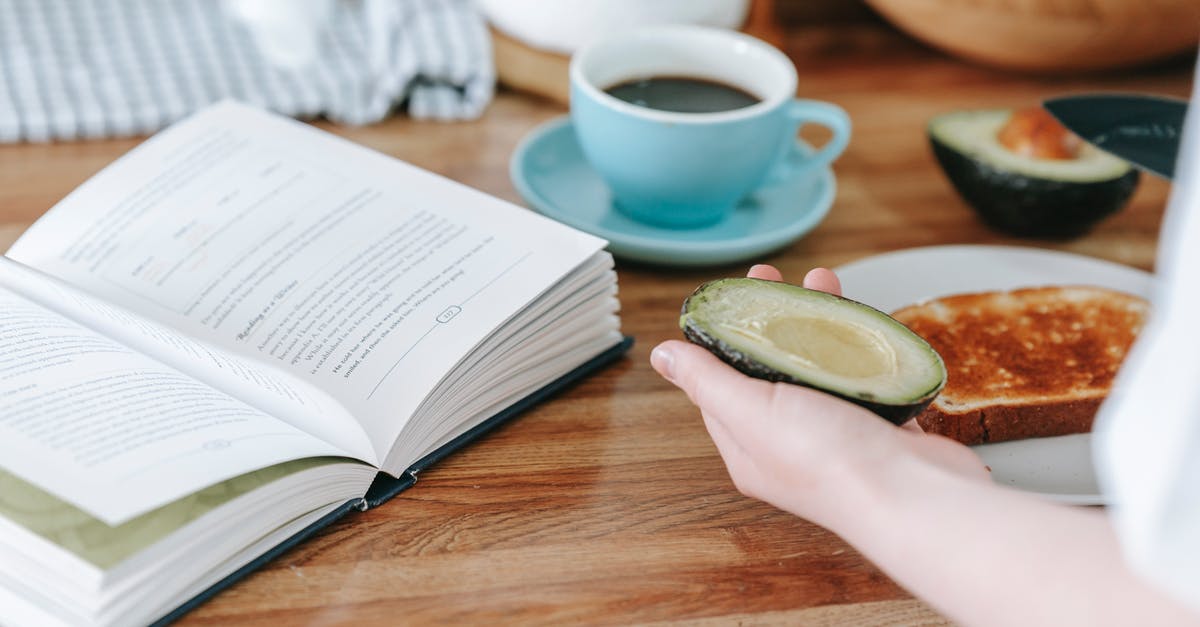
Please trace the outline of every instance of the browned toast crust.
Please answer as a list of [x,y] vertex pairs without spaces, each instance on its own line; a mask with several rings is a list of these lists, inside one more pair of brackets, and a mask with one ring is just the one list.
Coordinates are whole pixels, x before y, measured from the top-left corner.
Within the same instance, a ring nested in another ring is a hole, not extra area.
[[925,432],[943,435],[968,445],[1041,437],[1047,437],[1089,432],[1103,398],[1096,398],[1023,405],[1003,405],[960,413],[947,413],[933,404],[916,418]]
[[939,397],[917,419],[926,432],[938,433],[969,444],[1089,432],[1098,406],[1108,393],[1121,362],[1145,320],[1148,309],[1145,299],[1103,288],[1067,286],[955,295],[903,308],[892,315],[927,340],[944,359],[948,373],[947,384]]

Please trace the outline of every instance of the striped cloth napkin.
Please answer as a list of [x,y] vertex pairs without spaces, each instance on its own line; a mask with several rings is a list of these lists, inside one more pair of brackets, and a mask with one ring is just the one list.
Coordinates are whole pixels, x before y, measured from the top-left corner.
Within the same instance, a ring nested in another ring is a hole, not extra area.
[[218,99],[233,98],[302,119],[323,115],[340,123],[363,124],[378,121],[400,107],[414,117],[451,120],[478,117],[493,96],[495,76],[489,34],[471,0],[377,0],[296,2],[295,10],[325,7],[310,36],[315,54],[298,64],[280,64],[262,44],[262,29],[230,9],[237,5],[207,0],[0,0],[0,142],[63,140],[148,134]]

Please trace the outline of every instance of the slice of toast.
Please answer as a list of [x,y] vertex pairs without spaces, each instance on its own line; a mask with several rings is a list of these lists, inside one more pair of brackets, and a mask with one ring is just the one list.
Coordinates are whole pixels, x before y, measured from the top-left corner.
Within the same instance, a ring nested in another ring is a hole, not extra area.
[[1089,432],[1098,407],[1109,392],[1116,373],[1148,313],[1148,302],[1140,297],[1102,288],[1086,286],[1055,286],[948,296],[899,309],[891,315],[928,341],[942,357],[948,370],[947,384],[937,399],[916,419],[926,432],[941,434],[967,444],[973,444]]

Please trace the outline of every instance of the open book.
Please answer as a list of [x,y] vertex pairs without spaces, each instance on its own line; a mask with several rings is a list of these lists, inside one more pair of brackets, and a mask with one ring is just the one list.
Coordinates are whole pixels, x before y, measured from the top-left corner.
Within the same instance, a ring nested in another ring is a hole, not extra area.
[[297,122],[234,103],[219,103],[150,139],[77,189],[28,230],[0,261],[0,624],[143,623],[161,618],[350,510],[381,502],[413,482],[417,472],[484,429],[628,348],[618,329],[615,273],[603,241]]

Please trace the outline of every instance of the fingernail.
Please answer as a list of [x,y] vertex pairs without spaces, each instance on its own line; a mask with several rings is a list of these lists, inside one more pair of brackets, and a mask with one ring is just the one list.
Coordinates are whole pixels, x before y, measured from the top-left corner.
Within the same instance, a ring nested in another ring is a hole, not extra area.
[[660,345],[653,348],[650,358],[651,364],[657,372],[669,381],[674,381],[674,356],[671,350]]

